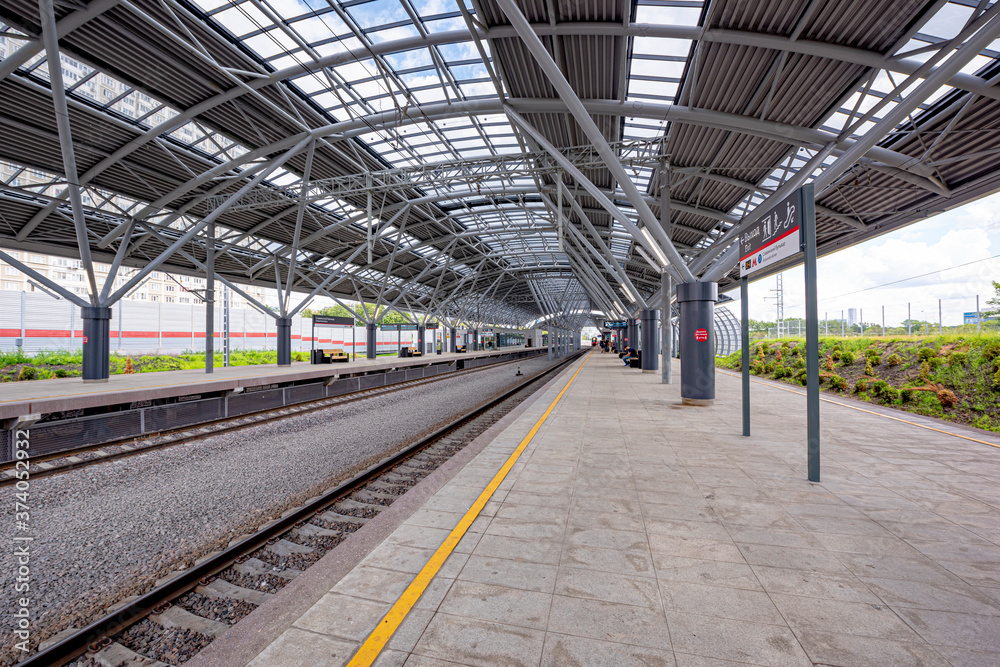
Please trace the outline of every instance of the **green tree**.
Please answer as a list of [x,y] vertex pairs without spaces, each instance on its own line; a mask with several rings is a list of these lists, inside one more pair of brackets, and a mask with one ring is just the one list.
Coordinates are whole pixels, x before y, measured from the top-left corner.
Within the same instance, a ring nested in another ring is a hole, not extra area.
[[986,302],[987,310],[980,310],[981,318],[995,318],[1000,317],[1000,282],[992,281],[992,283],[994,290],[994,297],[990,299]]

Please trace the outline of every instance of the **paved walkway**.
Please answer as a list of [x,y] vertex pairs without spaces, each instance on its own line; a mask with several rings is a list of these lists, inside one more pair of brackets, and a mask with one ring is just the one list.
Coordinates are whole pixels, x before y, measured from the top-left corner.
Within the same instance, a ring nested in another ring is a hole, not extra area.
[[[679,385],[659,385],[659,376],[622,368],[615,356],[593,353],[568,391],[379,657],[376,665],[680,665],[1000,665],[1000,449],[836,405],[823,404],[823,482],[806,482],[804,397],[772,386],[754,383],[754,437],[740,437],[739,379],[719,373],[717,403],[709,408],[679,406]],[[565,384],[566,375],[451,480],[250,663],[255,666],[338,665],[348,661]]]

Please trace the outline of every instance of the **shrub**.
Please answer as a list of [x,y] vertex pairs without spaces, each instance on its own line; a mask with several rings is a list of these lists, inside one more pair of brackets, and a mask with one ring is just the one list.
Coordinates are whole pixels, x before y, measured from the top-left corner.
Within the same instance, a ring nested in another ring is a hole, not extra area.
[[900,390],[900,398],[902,403],[911,403],[913,399],[913,390],[904,388]]
[[783,356],[781,348],[780,350],[776,350],[775,359],[779,362],[783,360]]
[[807,373],[806,369],[801,369],[795,376],[795,380],[799,382],[801,385],[805,386],[807,383]]
[[944,408],[948,408],[953,406],[957,402],[957,398],[954,392],[950,389],[942,388],[937,391],[936,394],[939,401]]
[[982,353],[983,357],[989,360],[993,360],[1000,356],[1000,342],[993,341],[988,343],[983,346]]
[[783,341],[781,344],[781,349],[786,352],[788,352],[791,348],[790,342],[788,341]]
[[866,363],[870,363],[873,366],[877,366],[881,364],[881,357],[877,355],[869,356],[866,359]]
[[866,359],[880,358],[880,351],[874,348],[868,348],[864,351],[864,355]]
[[928,361],[933,358],[937,356],[937,352],[934,348],[926,347],[922,347],[918,352],[918,358],[922,361]]
[[795,363],[795,367],[798,368],[805,368],[807,364],[806,365],[806,361],[802,358],[800,357],[796,359]]
[[877,380],[872,384],[871,393],[875,396],[886,402],[892,402],[899,397],[899,393],[896,389],[892,387],[886,382],[882,380]]
[[17,381],[24,381],[35,380],[37,376],[37,373],[35,368],[31,366],[23,366],[20,370],[17,376]]
[[865,364],[864,374],[870,377],[874,377],[875,373],[871,360],[867,360]]
[[923,361],[920,366],[919,377],[928,380],[930,379],[931,369],[931,364],[927,361]]
[[834,360],[831,355],[829,356],[828,356],[825,363],[825,367],[827,371],[833,371],[834,369]]
[[862,393],[867,391],[869,386],[869,380],[862,378],[857,381],[854,388],[854,393]]
[[761,359],[765,359],[765,351],[768,347],[765,345],[761,345],[756,348],[756,356]]
[[776,379],[780,379],[784,377],[789,374],[786,368],[783,364],[776,364],[773,369],[773,377]]
[[764,372],[764,364],[758,362],[756,363],[752,363],[750,367],[750,372],[758,375]]
[[764,373],[767,374],[773,373],[775,369],[775,365],[774,362],[769,362],[764,365]]
[[55,370],[55,376],[58,378],[65,378],[69,376],[68,372],[63,368],[59,368]]
[[829,378],[830,384],[832,388],[841,391],[846,391],[848,388],[848,384],[846,379],[838,375],[834,375]]
[[967,353],[959,352],[953,352],[948,358],[948,364],[953,367],[962,367],[967,363],[968,357]]
[[853,364],[855,360],[855,356],[852,352],[848,351],[841,352],[841,361],[843,365],[847,366]]
[[835,361],[840,361],[842,358],[842,351],[838,348],[834,348],[830,355],[831,358]]
[[893,367],[897,366],[901,364],[903,360],[901,356],[896,353],[891,353],[887,358],[886,362],[888,366]]

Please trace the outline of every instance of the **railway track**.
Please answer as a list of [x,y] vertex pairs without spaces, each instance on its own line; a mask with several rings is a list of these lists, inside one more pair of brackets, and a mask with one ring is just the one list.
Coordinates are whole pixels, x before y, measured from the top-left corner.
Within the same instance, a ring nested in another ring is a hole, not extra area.
[[81,667],[101,665],[163,667],[185,662],[337,546],[523,401],[541,386],[541,382],[583,355],[583,350],[534,375],[390,457],[262,527],[257,532],[234,540],[226,549],[201,559],[195,566],[164,581],[146,593],[126,601],[83,629],[61,632],[58,641],[38,651],[17,667],[75,664]]
[[[380,387],[330,397],[311,400],[296,404],[197,424],[146,435],[139,438],[131,437],[68,449],[27,459],[32,479],[55,475],[73,470],[182,444],[198,439],[244,429],[334,407],[355,401],[396,392],[514,364],[524,363],[526,359],[513,359],[472,369],[455,371],[441,375],[411,380]],[[0,487],[16,484],[15,460],[0,464]]]

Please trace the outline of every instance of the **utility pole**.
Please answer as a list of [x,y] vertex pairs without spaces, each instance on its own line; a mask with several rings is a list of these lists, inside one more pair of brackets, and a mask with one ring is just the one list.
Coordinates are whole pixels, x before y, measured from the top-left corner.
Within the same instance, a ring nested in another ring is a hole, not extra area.
[[778,273],[776,277],[777,282],[776,289],[769,290],[775,295],[770,297],[765,297],[765,301],[770,300],[775,300],[776,316],[776,338],[781,338],[784,332],[783,322],[784,318],[783,280],[782,273]]

